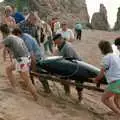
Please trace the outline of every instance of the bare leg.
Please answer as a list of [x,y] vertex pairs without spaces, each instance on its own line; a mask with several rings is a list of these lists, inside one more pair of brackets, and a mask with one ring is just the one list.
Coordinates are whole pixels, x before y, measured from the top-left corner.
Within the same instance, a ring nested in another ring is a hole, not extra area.
[[43,86],[45,92],[47,93],[51,93],[51,91],[49,85],[48,80],[44,79],[41,79],[39,76],[39,80]]
[[120,114],[120,110],[115,106],[113,102],[111,102],[110,98],[112,97],[111,94],[113,93],[109,92],[105,92],[103,96],[102,97],[102,102],[107,106],[113,111],[117,114]]
[[70,96],[70,86],[67,82],[63,82],[62,80],[61,84],[63,85],[65,92],[66,95],[69,96]]
[[23,79],[25,83],[28,88],[28,89],[31,93],[36,101],[38,98],[37,92],[33,84],[32,83],[32,82],[29,78],[29,72],[20,72],[20,75],[22,79]]
[[16,65],[12,64],[10,65],[6,68],[6,72],[8,79],[9,79],[12,86],[13,87],[15,88],[16,86],[15,77],[14,79],[13,71],[15,70],[15,66]]
[[76,88],[78,96],[79,103],[80,102],[81,102],[83,98],[83,96],[82,92],[83,88]]
[[114,98],[114,102],[117,108],[120,110],[119,99],[120,101],[120,95],[115,95]]
[[82,87],[83,83],[84,80],[80,80],[82,81],[75,81],[77,93],[78,94],[78,98],[79,102],[81,102],[83,98],[82,90],[83,92],[83,85]]
[[32,76],[30,72],[29,71],[31,82],[32,80],[32,84],[35,85],[33,74]]

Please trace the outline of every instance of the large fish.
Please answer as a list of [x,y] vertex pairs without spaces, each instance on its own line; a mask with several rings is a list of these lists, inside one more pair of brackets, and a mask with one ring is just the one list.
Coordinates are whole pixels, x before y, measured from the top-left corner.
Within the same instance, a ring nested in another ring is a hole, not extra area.
[[[100,70],[99,68],[98,70],[98,68],[94,66],[84,62],[85,61],[80,61],[70,58],[64,58],[61,56],[52,56],[54,57],[49,57],[43,60],[40,60],[37,65],[39,69],[39,71],[44,70],[51,74],[56,75],[58,75],[62,77],[62,78],[66,78],[72,80],[79,80],[85,82],[83,81],[88,81],[89,78],[94,78],[99,74]],[[102,82],[105,83],[105,80]]]

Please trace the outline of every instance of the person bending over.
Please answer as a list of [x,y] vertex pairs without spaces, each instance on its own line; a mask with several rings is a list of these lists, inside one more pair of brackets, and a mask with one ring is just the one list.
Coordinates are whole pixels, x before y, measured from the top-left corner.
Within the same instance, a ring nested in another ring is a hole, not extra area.
[[[70,58],[78,60],[82,60],[81,59],[77,54],[75,50],[73,48],[71,44],[72,43],[67,42],[62,36],[61,34],[56,34],[53,38],[53,40],[56,45],[58,49],[56,50],[55,55],[63,56],[65,58]],[[82,85],[81,81],[76,81],[76,88],[78,93],[78,97],[80,101],[82,98],[82,92],[81,83]],[[64,83],[63,86],[64,84],[64,89],[66,94],[69,95],[70,93],[70,86],[69,85]]]
[[29,70],[30,60],[29,53],[27,47],[26,47],[24,42],[19,37],[12,35],[10,35],[10,31],[7,25],[6,24],[2,24],[0,27],[0,30],[3,35],[3,39],[4,39],[0,44],[0,49],[6,47],[12,52],[14,57],[14,61],[9,64],[6,69],[6,73],[8,77],[8,78],[10,81],[13,88],[16,88],[15,79],[13,73],[14,70],[17,70],[20,74],[21,77],[24,81],[29,90],[33,96],[36,101],[38,97],[37,92],[34,86],[29,78]]
[[[12,32],[12,34],[13,34],[21,38],[25,43],[26,47],[27,47],[31,57],[31,70],[35,72],[39,72],[39,70],[37,66],[37,62],[38,62],[42,59],[44,59],[45,55],[43,50],[42,50],[41,46],[39,46],[36,40],[30,35],[26,33],[23,33],[19,28],[15,28]],[[39,78],[44,88],[45,92],[50,93],[51,91],[48,84],[47,80],[43,80]],[[33,85],[34,84],[34,80],[32,79]],[[31,75],[31,79],[32,77]]]

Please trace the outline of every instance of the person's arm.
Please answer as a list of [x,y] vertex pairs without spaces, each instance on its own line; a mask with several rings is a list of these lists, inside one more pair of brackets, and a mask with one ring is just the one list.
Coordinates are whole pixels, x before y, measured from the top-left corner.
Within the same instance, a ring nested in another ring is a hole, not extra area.
[[101,81],[104,76],[106,71],[108,71],[111,65],[111,56],[106,56],[108,57],[105,56],[102,61],[101,69],[99,74],[98,75],[94,80],[94,82],[99,83],[100,81],[100,79]]
[[7,49],[8,48],[4,47],[3,52],[3,60],[6,61],[6,57]]
[[105,74],[104,75],[105,71],[104,67],[102,67],[99,74],[98,75],[93,81],[96,83],[99,83],[101,81]]
[[70,32],[70,40],[67,41],[72,42],[73,42],[75,37],[74,38],[74,34],[72,30],[68,31]]
[[36,58],[34,54],[31,54],[31,67],[32,71],[36,71]]
[[10,20],[5,19],[5,23],[10,27],[15,28],[16,27],[16,23],[14,18],[10,16],[9,19]]
[[2,43],[0,43],[0,49],[4,48],[4,44]]
[[6,47],[4,47],[3,52],[3,60],[6,61],[6,57],[8,53],[9,55],[10,60],[12,63],[12,55],[10,49]]
[[[11,55],[11,52],[8,47],[11,43],[10,41],[12,40],[8,38],[4,39],[2,42],[0,42],[0,49],[4,48],[4,50],[3,50],[3,58],[5,60],[6,59],[6,52],[8,52],[9,53],[10,60],[12,61],[12,55]],[[8,51],[9,51],[9,52]]]
[[54,48],[53,51],[53,56],[59,56],[59,52],[57,48]]

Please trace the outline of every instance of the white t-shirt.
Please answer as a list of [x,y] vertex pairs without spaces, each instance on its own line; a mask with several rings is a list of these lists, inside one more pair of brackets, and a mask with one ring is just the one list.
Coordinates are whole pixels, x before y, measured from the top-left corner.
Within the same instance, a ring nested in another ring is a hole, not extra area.
[[60,28],[60,22],[56,22],[54,25],[54,32],[57,32]]
[[59,32],[62,36],[64,38],[67,40],[74,39],[74,34],[72,30],[70,29],[66,29],[68,30],[64,31],[61,29],[57,31],[57,35]]
[[112,83],[111,82],[116,80],[120,80],[120,57],[112,53],[111,53],[107,54],[107,55],[103,57],[102,64],[103,68],[104,66],[105,72],[105,73],[107,80],[108,83]]
[[114,54],[120,56],[120,52],[119,51],[115,45],[114,43],[112,46],[113,52]]

